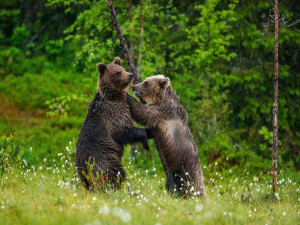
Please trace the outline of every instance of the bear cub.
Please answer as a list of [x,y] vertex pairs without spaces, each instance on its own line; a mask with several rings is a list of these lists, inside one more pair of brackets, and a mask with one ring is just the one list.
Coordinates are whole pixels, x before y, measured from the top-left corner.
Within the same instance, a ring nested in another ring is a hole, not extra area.
[[156,76],[148,77],[144,82],[132,86],[132,90],[135,91],[136,96],[141,97],[148,103],[144,105],[127,94],[127,101],[130,106],[130,111],[133,117],[137,122],[150,128],[149,133],[147,129],[148,138],[153,137],[161,159],[166,175],[166,187],[169,192],[173,193],[177,193],[183,196],[187,196],[191,194],[198,195],[202,197],[206,197],[203,174],[201,168],[196,144],[194,139],[187,124],[187,115],[186,111],[179,102],[177,97],[173,91],[169,79],[160,74]]
[[[145,130],[146,129],[134,127],[130,113],[129,106],[126,100],[126,90],[133,78],[133,74],[125,71],[121,64],[121,59],[116,57],[112,63],[107,65],[98,62],[97,67],[99,73],[98,80],[98,90],[94,98],[90,104],[86,118],[79,135],[76,150],[76,167],[80,178],[84,185],[88,189],[93,188],[91,180],[86,175],[92,173],[94,177],[101,176],[100,183],[104,182],[109,184],[116,188],[120,187],[121,182],[125,180],[125,172],[120,161],[124,151],[123,145],[127,144],[141,142],[144,148],[149,149],[147,136]],[[88,162],[91,164],[95,163],[90,172]]]

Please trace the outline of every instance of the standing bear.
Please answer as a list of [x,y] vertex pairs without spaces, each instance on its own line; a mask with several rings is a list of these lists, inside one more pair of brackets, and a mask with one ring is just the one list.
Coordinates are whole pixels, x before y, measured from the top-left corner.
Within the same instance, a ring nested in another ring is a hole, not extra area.
[[136,96],[141,97],[148,102],[146,105],[139,102],[129,95],[127,95],[127,101],[130,106],[130,111],[133,117],[137,122],[149,127],[148,138],[153,137],[161,159],[166,175],[166,187],[169,192],[174,192],[186,196],[192,193],[202,197],[206,197],[203,174],[201,168],[196,144],[187,124],[187,115],[186,111],[179,102],[170,85],[170,80],[162,75],[148,77],[144,82],[132,86],[132,90],[135,91]]
[[149,149],[148,141],[145,129],[134,127],[126,99],[126,89],[133,78],[133,74],[125,71],[121,64],[120,58],[116,57],[112,63],[107,65],[103,63],[98,63],[97,68],[99,72],[98,81],[98,90],[94,98],[90,104],[86,118],[79,135],[76,150],[76,167],[80,178],[86,188],[88,189],[92,188],[92,183],[90,174],[94,177],[100,178],[100,183],[104,182],[111,185],[115,188],[119,188],[121,183],[125,178],[125,172],[121,164],[121,160],[124,150],[123,146],[126,144],[140,142],[142,143],[144,148]]

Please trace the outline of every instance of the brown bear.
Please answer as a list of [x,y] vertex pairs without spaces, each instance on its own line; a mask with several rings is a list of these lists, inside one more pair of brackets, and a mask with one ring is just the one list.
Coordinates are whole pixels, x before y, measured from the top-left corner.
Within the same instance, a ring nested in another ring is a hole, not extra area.
[[144,105],[127,94],[127,101],[130,106],[130,111],[133,117],[137,122],[149,127],[151,134],[147,129],[148,138],[153,137],[161,159],[166,175],[166,187],[169,192],[176,193],[186,196],[191,194],[198,195],[202,197],[206,197],[203,174],[201,168],[196,144],[187,124],[187,115],[186,111],[179,102],[177,97],[173,91],[170,84],[170,80],[162,75],[148,77],[144,82],[132,86],[132,90],[135,91],[136,96],[141,97],[148,103]]
[[[120,58],[116,57],[112,63],[107,65],[103,63],[98,63],[97,68],[99,72],[98,81],[98,90],[94,98],[90,104],[86,118],[79,135],[76,150],[76,167],[80,178],[87,189],[93,188],[87,176],[91,172],[94,177],[101,176],[106,184],[108,183],[118,189],[121,183],[125,178],[125,172],[121,164],[121,159],[124,150],[123,147],[126,144],[140,142],[143,144],[144,148],[148,149],[148,141],[145,129],[134,127],[126,99],[126,89],[133,78],[133,74],[125,71],[121,64]],[[95,163],[90,171],[91,168],[88,162]]]

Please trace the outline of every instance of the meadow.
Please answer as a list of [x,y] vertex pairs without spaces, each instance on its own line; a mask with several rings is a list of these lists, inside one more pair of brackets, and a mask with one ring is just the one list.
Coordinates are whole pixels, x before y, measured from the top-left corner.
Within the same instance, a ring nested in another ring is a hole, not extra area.
[[142,150],[139,145],[133,157],[129,146],[126,147],[123,163],[127,173],[127,180],[123,185],[121,190],[115,191],[110,190],[90,192],[84,189],[79,180],[75,169],[74,160],[76,141],[84,115],[80,117],[74,117],[50,116],[42,110],[36,111],[22,110],[11,102],[5,100],[1,112],[1,128],[7,134],[0,137],[1,149],[0,218],[1,224],[84,224],[88,225],[111,224],[238,224],[297,224],[300,220],[300,174],[292,170],[280,169],[278,184],[278,195],[274,195],[272,188],[272,180],[271,171],[248,170],[235,167],[224,169],[218,162],[210,163],[202,162],[206,188],[208,196],[206,200],[195,197],[186,199],[168,194],[165,189],[165,175],[157,152],[152,141],[150,141],[151,151]]
[[[134,161],[130,156],[128,147],[124,159],[128,178],[119,191],[90,192],[85,190],[79,182],[74,166],[73,155],[75,150],[70,145],[63,152],[58,154],[59,165],[52,159],[46,158],[37,166],[32,166],[28,168],[9,168],[2,177],[1,182],[0,209],[0,218],[1,224],[89,224],[93,225],[104,224],[230,224],[298,224],[300,217],[300,186],[296,177],[288,178],[282,170],[279,176],[278,189],[278,195],[274,196],[272,188],[271,175],[262,173],[254,174],[248,171],[236,174],[235,170],[229,170],[218,172],[218,165],[210,165],[204,166],[204,173],[206,177],[206,190],[209,197],[205,200],[194,197],[185,199],[169,195],[164,188],[165,181],[164,174],[156,169],[135,168]],[[143,153],[139,153],[136,160],[141,160]],[[52,161],[53,166],[48,166],[48,161]]]
[[281,1],[279,8],[279,42],[278,179],[278,191],[275,196],[272,187],[272,149],[273,131],[272,126],[274,59],[274,42],[273,1],[265,0],[240,1],[236,0],[169,1],[153,0],[130,1],[126,0],[114,1],[115,10],[141,81],[152,75],[162,74],[170,78],[172,87],[188,114],[188,125],[195,139],[205,179],[207,199],[201,199],[194,196],[187,199],[168,194],[165,189],[165,175],[154,142],[150,140],[150,150],[146,151],[139,145],[125,147],[123,162],[128,177],[119,191],[106,190],[86,191],[78,179],[74,163],[77,138],[86,115],[89,104],[97,90],[97,75],[96,64],[100,62],[109,63],[117,56],[121,57],[125,70],[129,71],[107,4],[107,0],[0,0],[0,225],[31,224],[72,224],[88,225],[121,224],[147,224],[156,225],[179,224],[300,224],[300,44],[300,1],[290,0]]

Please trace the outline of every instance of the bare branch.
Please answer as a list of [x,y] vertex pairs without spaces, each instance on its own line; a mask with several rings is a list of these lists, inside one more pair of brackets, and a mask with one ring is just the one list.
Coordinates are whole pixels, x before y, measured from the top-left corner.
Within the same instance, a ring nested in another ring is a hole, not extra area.
[[[111,14],[113,22],[117,31],[118,36],[122,45],[124,51],[125,59],[127,62],[130,69],[130,72],[133,73],[134,77],[133,82],[135,84],[139,83],[139,77],[133,63],[133,61],[130,53],[122,31],[118,20],[116,14],[113,4],[112,0],[107,0],[107,3],[109,7]],[[142,103],[146,103],[145,102],[141,97],[139,98]]]
[[276,194],[277,190],[277,164],[278,144],[278,0],[274,0],[274,26],[275,30],[274,35],[275,39],[274,44],[274,92],[273,116],[273,136],[272,155],[273,155],[272,159],[273,175],[273,190]]
[[[281,22],[282,23],[284,27],[290,27],[294,25],[295,25],[300,22],[300,20],[298,19],[294,22],[290,24],[289,23],[290,21],[286,18],[286,14],[282,13],[281,16],[278,12],[278,22]],[[271,25],[274,25],[275,23],[275,16],[274,9],[270,9],[269,12],[269,16],[271,19]]]
[[116,14],[113,4],[112,0],[107,0],[107,4],[108,4],[115,27],[124,51],[125,58],[128,63],[129,69],[130,67],[130,72],[134,74],[134,81],[133,79],[134,84],[139,83],[139,78],[134,66],[133,61],[130,54],[127,44],[123,35],[123,33],[118,20]]

